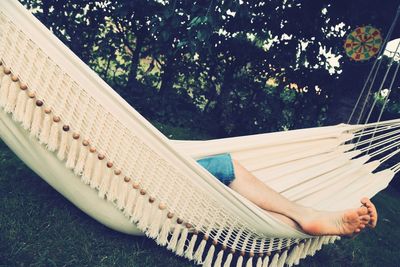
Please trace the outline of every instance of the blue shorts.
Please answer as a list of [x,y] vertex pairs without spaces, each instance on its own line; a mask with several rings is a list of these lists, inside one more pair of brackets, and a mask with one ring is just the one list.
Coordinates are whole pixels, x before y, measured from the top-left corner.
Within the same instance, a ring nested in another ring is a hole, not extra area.
[[224,153],[222,154],[221,154],[210,156],[205,157],[197,160],[197,162],[201,165],[217,178],[219,180],[223,183],[228,186],[235,178],[233,165],[231,155],[228,153]]

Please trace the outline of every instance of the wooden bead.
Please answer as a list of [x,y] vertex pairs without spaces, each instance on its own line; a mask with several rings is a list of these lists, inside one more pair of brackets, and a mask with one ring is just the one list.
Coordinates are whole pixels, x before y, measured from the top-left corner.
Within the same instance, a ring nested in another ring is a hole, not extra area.
[[245,251],[241,251],[240,254],[241,256],[245,256]]
[[50,114],[51,113],[51,109],[49,108],[45,108],[44,111],[46,114]]
[[80,134],[78,133],[73,133],[73,139],[78,140],[80,138]]
[[259,253],[258,254],[259,257],[263,257],[265,255],[261,252]]
[[41,107],[43,105],[43,101],[39,100],[36,100],[36,106]]
[[121,174],[121,170],[117,169],[115,169],[114,172],[115,175],[120,175]]
[[188,229],[192,228],[192,225],[190,223],[186,223],[185,225],[187,229],[188,227]]
[[267,256],[271,256],[271,252],[269,250],[266,254]]
[[218,241],[214,239],[213,240],[212,244],[215,246],[218,244]]
[[194,235],[198,235],[199,233],[200,232],[196,229],[194,229],[193,233]]
[[149,203],[154,203],[155,202],[155,198],[153,197],[149,197]]
[[141,195],[146,195],[146,190],[145,189],[141,189],[140,192]]
[[53,118],[53,122],[57,122],[56,123],[60,122],[60,120],[61,120],[59,116],[54,116]]
[[233,250],[232,248],[230,251],[231,254],[234,254],[235,252],[234,248]]
[[17,76],[13,74],[12,76],[11,74],[11,79],[13,82],[17,82],[19,80],[18,76]]
[[224,252],[227,248],[227,246],[223,244],[221,248]]
[[7,67],[4,68],[4,72],[7,76],[8,75],[11,73],[11,69]]
[[29,92],[28,93],[28,97],[31,98],[35,98],[35,93],[31,91]]
[[28,87],[26,83],[20,83],[20,89],[23,90],[27,90]]
[[182,224],[183,222],[183,220],[179,218],[178,217],[176,222],[179,224]]
[[89,150],[91,153],[95,153],[96,152],[96,148],[91,146],[89,149]]
[[108,161],[106,165],[108,168],[112,168],[113,167],[113,163],[109,161],[109,163]]
[[158,207],[159,207],[160,210],[165,210],[166,208],[166,204],[161,202],[160,202]]
[[98,157],[99,160],[103,160],[105,157],[105,155],[103,154],[99,154]]
[[66,132],[68,132],[70,129],[71,128],[67,125],[63,125],[62,129]]
[[208,235],[204,235],[203,239],[207,241],[209,238],[209,236]]
[[254,257],[255,255],[256,254],[252,251],[250,251],[249,254],[250,257]]
[[128,182],[127,183],[131,180],[129,177],[125,176],[124,178],[124,182]]
[[140,185],[138,181],[134,181],[132,184],[132,187],[135,189],[139,189],[140,187]]
[[174,213],[170,212],[168,212],[167,216],[170,220],[171,219],[174,217]]

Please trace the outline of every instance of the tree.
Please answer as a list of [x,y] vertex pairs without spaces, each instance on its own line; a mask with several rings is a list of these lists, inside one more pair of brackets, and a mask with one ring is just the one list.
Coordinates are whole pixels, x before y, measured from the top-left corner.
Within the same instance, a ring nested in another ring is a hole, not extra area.
[[[136,108],[146,116],[170,123],[192,127],[205,127],[219,137],[315,126],[342,122],[347,119],[373,61],[361,64],[352,62],[344,55],[343,45],[345,37],[356,26],[370,24],[380,29],[385,37],[397,7],[396,1],[384,1],[376,8],[369,8],[377,3],[371,0],[335,1],[288,0],[254,1],[220,1],[144,0],[91,1],[59,0],[55,1],[20,0],[27,6],[35,9],[38,17],[79,56],[94,69]],[[329,57],[337,58],[339,66],[331,66]],[[393,37],[400,35],[400,27],[396,27]]]

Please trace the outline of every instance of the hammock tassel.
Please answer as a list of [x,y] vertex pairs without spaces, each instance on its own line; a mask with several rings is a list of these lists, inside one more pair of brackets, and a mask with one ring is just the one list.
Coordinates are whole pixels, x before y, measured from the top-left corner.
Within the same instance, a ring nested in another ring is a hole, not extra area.
[[61,134],[61,137],[59,146],[57,156],[58,159],[62,161],[65,159],[65,155],[67,151],[68,141],[68,137],[69,127],[68,125],[64,125],[62,128],[63,130]]
[[119,183],[118,194],[119,198],[117,200],[117,207],[121,210],[125,208],[127,204],[127,198],[129,193],[130,185],[129,187],[130,178],[126,176],[125,176],[123,180]]
[[36,106],[34,109],[33,113],[32,124],[30,130],[30,136],[38,138],[39,136],[42,124],[42,110],[41,106],[43,105],[43,102],[39,100],[36,101]]
[[[11,85],[11,79],[9,75],[4,75],[1,81],[0,88],[0,107],[5,107],[7,103],[7,99],[10,85]],[[5,69],[4,73],[9,74],[10,72],[7,73]]]
[[209,236],[204,236],[204,237],[199,246],[194,255],[194,260],[198,263],[202,263],[202,258],[206,244],[208,237]]
[[310,244],[311,250],[310,248],[311,252],[310,250],[312,256],[314,256],[318,246],[319,238],[317,237],[318,238],[314,238],[312,241],[311,246]]
[[14,111],[16,103],[18,91],[19,91],[18,81],[18,77],[13,75],[11,78],[13,82],[10,84],[7,99],[6,106],[5,104],[4,110],[5,112],[10,113]]
[[289,267],[292,266],[293,266],[294,260],[298,250],[299,250],[299,246],[297,243],[296,246],[293,247],[288,256],[286,259],[286,263]]
[[145,201],[142,211],[142,215],[137,225],[140,229],[145,230],[149,227],[149,221],[152,216],[153,210],[154,205],[153,204],[155,200],[153,197],[151,197],[147,200],[149,201]]
[[287,259],[288,251],[286,250],[280,255],[279,260],[277,264],[278,267],[284,267],[286,259]]
[[[49,141],[48,142],[47,147],[49,151],[54,151],[57,149],[58,141],[59,127],[58,123],[59,121],[59,117],[53,117],[53,122],[51,126],[49,137]],[[30,100],[31,99],[28,99],[28,103]]]
[[143,207],[145,203],[144,204],[145,199],[144,195],[146,194],[146,191],[142,189],[138,192],[141,193],[138,195],[136,203],[134,207],[133,212],[131,219],[131,222],[136,222],[141,219]]
[[155,215],[153,215],[151,223],[148,230],[148,236],[154,239],[155,238],[158,236],[160,229],[160,228],[162,221],[164,210],[166,208],[165,204],[161,203],[158,205],[158,209],[155,211]]
[[95,161],[94,166],[94,172],[92,178],[90,182],[90,187],[93,188],[99,188],[99,187],[101,183],[101,177],[103,176],[104,170],[106,167],[103,162],[102,160],[106,157],[105,156],[101,154],[98,155],[98,160]]
[[188,246],[185,252],[186,259],[187,257],[189,260],[193,260],[193,255],[194,249],[197,239],[198,235],[196,231],[192,236]]
[[131,217],[133,212],[133,208],[135,203],[135,201],[137,194],[137,189],[133,186],[135,186],[135,181],[132,186],[131,188],[128,183],[128,188],[129,192],[128,193],[128,197],[126,205],[124,209],[124,213],[126,217],[127,216]]
[[[89,152],[87,156],[83,171],[82,178],[81,178],[84,183],[86,184],[90,184],[92,175],[93,167],[95,163],[95,154],[96,150],[94,147],[90,147],[89,150]],[[70,152],[71,154],[72,150],[72,148]],[[75,153],[76,155],[76,152],[72,152]]]
[[307,244],[305,240],[303,240],[299,245],[299,250],[298,257],[300,259],[298,260],[303,259],[303,255],[307,253],[306,246]]
[[75,175],[81,175],[83,170],[86,159],[88,152],[87,147],[89,144],[90,143],[86,140],[83,140],[82,144],[84,145],[79,147],[81,148],[80,149],[78,157],[74,170]]
[[22,125],[25,130],[29,130],[31,126],[33,114],[35,106],[34,96],[35,95],[30,92],[31,93],[28,93],[29,98],[27,101],[24,113],[23,122],[22,120]]
[[22,89],[22,85],[21,84],[21,89],[19,93],[18,93],[15,110],[12,116],[12,118],[16,121],[21,122],[23,121],[24,113],[26,106],[26,102],[27,98],[25,90]]
[[115,169],[110,182],[110,188],[107,193],[107,199],[113,202],[114,201],[117,199],[118,195],[118,190],[120,181],[120,177],[119,176],[121,173],[121,171],[117,169]]
[[257,260],[256,267],[262,267],[262,257],[263,256],[259,255]]
[[317,247],[317,251],[319,251],[321,249],[325,239],[325,236],[321,236],[323,237],[319,237],[319,241]]
[[[51,110],[46,108],[45,107],[44,112],[45,112],[43,122],[42,128],[39,135],[39,140],[40,144],[47,144],[49,141],[50,132],[51,128],[51,115],[50,117]],[[25,92],[20,92],[20,95],[24,93]]]
[[304,246],[302,242],[299,246],[297,251],[295,252],[297,252],[294,256],[293,261],[293,265],[298,265],[300,261],[300,257],[302,253],[302,244],[304,248]]
[[215,251],[215,247],[214,242],[209,248],[207,254],[207,255],[203,263],[203,266],[207,267],[211,267],[212,262]]
[[189,230],[188,225],[189,227],[191,226],[187,224],[186,227],[184,227],[178,242],[177,244],[177,248],[175,253],[180,256],[183,256],[184,254],[184,249],[188,235]]
[[251,257],[247,260],[246,267],[253,267],[253,257],[255,256],[249,256]]
[[173,233],[168,243],[167,249],[173,251],[177,250],[176,249],[177,243],[181,230],[181,224],[177,223],[175,226]]
[[221,267],[222,265],[222,261],[224,253],[224,250],[220,250],[218,254],[217,253],[217,257],[213,267]]
[[277,267],[278,265],[277,266],[279,259],[279,254],[277,251],[274,255],[274,257],[273,257],[271,262],[269,266],[270,267]]
[[269,254],[268,252],[264,259],[262,265],[262,267],[268,267],[269,265],[269,255],[267,254]]
[[[71,146],[67,156],[66,166],[68,169],[72,169],[75,167],[75,163],[79,146],[79,140],[78,142],[80,135],[77,133],[73,133],[72,138],[73,136],[73,138],[71,142]],[[45,121],[47,116],[46,117],[45,115]]]
[[230,267],[233,257],[233,252],[230,252],[227,257],[223,266],[224,267]]
[[112,169],[111,171],[112,164],[108,163],[107,162],[107,167],[105,172],[103,176],[100,184],[98,193],[99,197],[104,199],[108,190],[109,190],[111,177],[112,177]]
[[168,240],[168,238],[167,240],[170,231],[171,225],[173,214],[170,212],[168,212],[167,217],[167,218],[164,222],[161,228],[159,235],[158,235],[156,240],[157,244],[164,246],[167,244]]
[[237,261],[236,267],[242,267],[243,263],[243,257],[244,256],[240,255]]
[[306,258],[309,254],[310,251],[311,239],[308,239],[305,244],[304,247],[303,252],[301,256],[301,260],[302,259]]

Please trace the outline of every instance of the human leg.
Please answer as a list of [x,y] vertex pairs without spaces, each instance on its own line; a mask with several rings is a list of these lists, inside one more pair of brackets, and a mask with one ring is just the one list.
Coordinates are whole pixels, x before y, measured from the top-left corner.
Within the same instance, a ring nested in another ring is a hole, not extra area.
[[235,179],[228,186],[250,200],[263,209],[267,211],[283,215],[289,219],[284,221],[292,225],[294,220],[306,233],[316,235],[347,235],[360,232],[370,221],[370,214],[367,206],[338,212],[327,212],[319,211],[299,205],[287,199],[259,180],[246,169],[236,160],[232,159],[235,175]]

